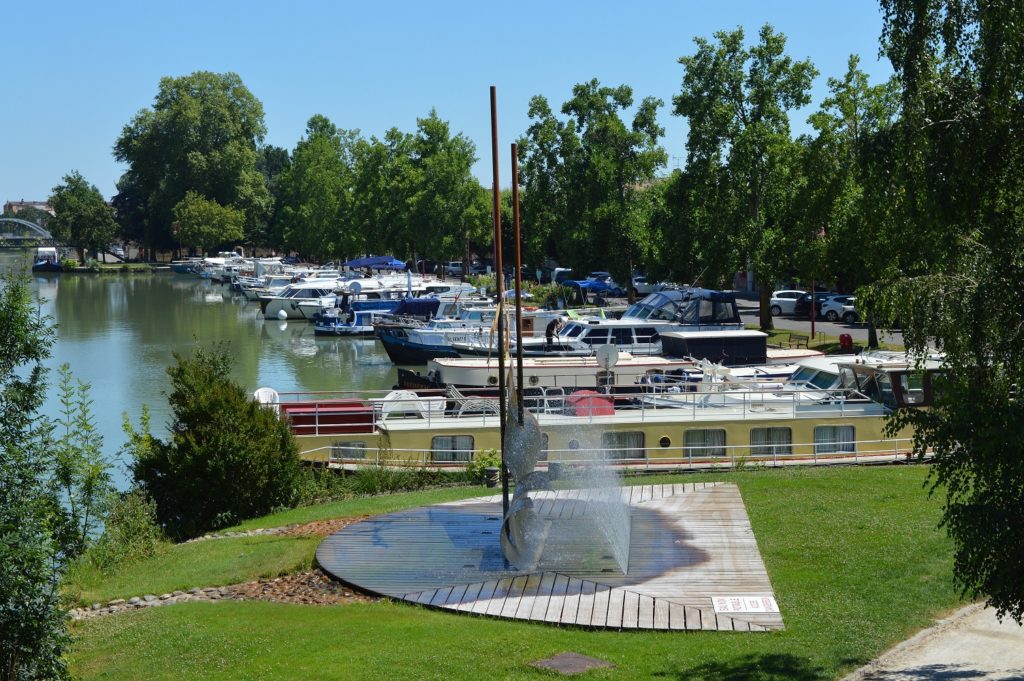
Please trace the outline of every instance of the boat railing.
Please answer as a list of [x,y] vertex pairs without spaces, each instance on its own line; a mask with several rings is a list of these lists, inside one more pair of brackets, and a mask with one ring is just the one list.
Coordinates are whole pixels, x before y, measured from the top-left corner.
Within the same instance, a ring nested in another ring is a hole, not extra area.
[[[623,391],[629,386],[608,386],[598,389],[572,390],[558,387],[524,391],[524,407],[533,414],[569,418],[575,423],[600,423],[615,415],[630,416],[642,423],[649,419],[662,421],[667,417],[696,421],[717,416],[781,418],[843,417],[886,414],[887,408],[854,390],[777,390],[769,392],[756,390],[709,390],[702,384],[695,391],[651,394]],[[382,391],[326,391],[281,393],[275,401],[279,412],[290,418],[296,435],[328,435],[338,433],[348,420],[355,419],[363,429],[410,419],[424,419],[428,427],[450,424],[449,419],[473,417],[481,420],[480,427],[496,425],[499,405],[497,389],[459,392],[439,389]]]
[[[913,440],[909,438],[884,439],[763,445],[725,445],[617,448],[585,448],[545,450],[537,467],[558,473],[593,467],[603,467],[639,471],[717,469],[736,470],[769,467],[906,463],[913,460]],[[466,467],[480,453],[463,449],[367,449],[345,441],[336,444],[303,451],[302,456],[308,460],[318,460],[333,468],[357,468],[366,466],[411,467],[458,470]]]

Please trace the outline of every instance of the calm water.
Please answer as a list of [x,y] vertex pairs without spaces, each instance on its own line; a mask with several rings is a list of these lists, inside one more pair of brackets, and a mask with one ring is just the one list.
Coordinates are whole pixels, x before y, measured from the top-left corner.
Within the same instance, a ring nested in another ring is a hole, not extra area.
[[[218,284],[186,275],[162,272],[142,275],[33,275],[33,286],[42,302],[40,309],[54,321],[57,331],[49,368],[68,362],[75,377],[92,385],[93,412],[104,441],[104,450],[113,459],[125,440],[121,425],[124,412],[137,424],[143,403],[150,408],[154,433],[163,436],[169,418],[167,366],[174,362],[172,353],[190,353],[198,345],[226,341],[234,358],[233,378],[250,392],[263,385],[283,392],[375,388],[387,388],[397,383],[397,373],[376,340],[317,338],[308,322],[263,320],[258,305]],[[0,271],[30,265],[30,253],[0,251]],[[55,399],[55,372],[50,372],[46,414],[56,417],[59,407]]]

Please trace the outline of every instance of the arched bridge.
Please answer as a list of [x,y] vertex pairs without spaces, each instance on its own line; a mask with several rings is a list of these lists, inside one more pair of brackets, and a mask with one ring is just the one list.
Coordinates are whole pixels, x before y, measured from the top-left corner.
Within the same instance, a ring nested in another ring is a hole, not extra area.
[[9,217],[0,217],[0,248],[20,248],[38,246],[56,246],[55,240],[51,233],[39,225],[24,219]]

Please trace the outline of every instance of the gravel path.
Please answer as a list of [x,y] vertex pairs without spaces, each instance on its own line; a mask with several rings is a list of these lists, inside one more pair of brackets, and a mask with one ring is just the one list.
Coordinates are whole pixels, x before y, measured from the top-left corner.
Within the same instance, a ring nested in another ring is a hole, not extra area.
[[847,676],[843,681],[866,681],[870,680],[903,681],[986,679],[1024,680],[1024,628],[1007,617],[1000,624],[994,610],[985,608],[983,604],[974,604],[966,607],[896,646],[867,665]]

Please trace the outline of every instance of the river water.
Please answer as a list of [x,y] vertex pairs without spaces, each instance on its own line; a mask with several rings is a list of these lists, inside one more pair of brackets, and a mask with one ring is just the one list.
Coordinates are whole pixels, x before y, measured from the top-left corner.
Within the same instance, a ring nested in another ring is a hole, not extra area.
[[[91,385],[92,411],[108,456],[113,462],[126,439],[122,427],[124,413],[137,425],[143,404],[149,407],[154,435],[164,437],[170,417],[166,394],[170,383],[165,369],[174,362],[173,353],[190,354],[197,346],[225,342],[234,360],[232,378],[250,392],[265,385],[281,392],[388,388],[397,383],[397,373],[378,341],[367,339],[317,338],[308,322],[263,320],[258,304],[230,291],[227,286],[190,276],[163,271],[148,274],[33,274],[32,281],[42,314],[51,318],[57,332],[49,362],[47,399],[43,412],[54,418],[60,413],[55,390],[56,368],[67,362],[76,378]],[[0,272],[31,266],[31,252],[0,251]],[[127,485],[127,476],[119,462],[116,477],[120,486]]]

